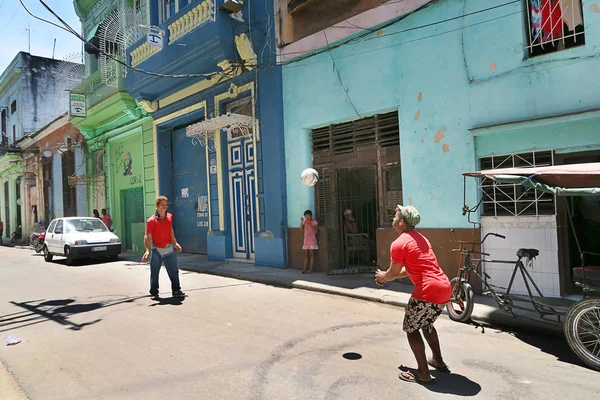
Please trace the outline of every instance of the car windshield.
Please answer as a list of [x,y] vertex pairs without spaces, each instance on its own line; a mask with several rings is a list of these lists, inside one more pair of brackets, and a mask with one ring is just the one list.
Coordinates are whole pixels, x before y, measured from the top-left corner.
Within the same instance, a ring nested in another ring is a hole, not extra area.
[[90,218],[86,219],[66,220],[65,223],[67,232],[71,231],[84,232],[105,232],[109,230],[107,228],[101,220],[94,218]]

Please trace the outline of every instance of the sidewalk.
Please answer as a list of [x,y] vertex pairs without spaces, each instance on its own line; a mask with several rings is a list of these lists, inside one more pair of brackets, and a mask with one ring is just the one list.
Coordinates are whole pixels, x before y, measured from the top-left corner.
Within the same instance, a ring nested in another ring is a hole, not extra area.
[[[209,261],[205,255],[199,255],[184,253],[179,255],[179,269],[190,271],[238,279],[281,287],[292,288],[343,296],[363,300],[404,307],[409,300],[412,290],[412,285],[399,282],[389,282],[382,288],[376,285],[373,275],[330,275],[320,272],[316,272],[306,275],[295,269],[282,269],[258,266],[252,263],[236,262],[229,261],[225,262]],[[499,327],[507,327],[523,329],[543,334],[563,335],[562,328],[537,319],[516,318],[498,309],[494,300],[486,296],[476,295],[472,319],[483,324],[489,324]],[[130,253],[124,253],[119,257],[124,260],[141,262],[141,255]],[[531,314],[527,316],[535,318],[536,314]]]

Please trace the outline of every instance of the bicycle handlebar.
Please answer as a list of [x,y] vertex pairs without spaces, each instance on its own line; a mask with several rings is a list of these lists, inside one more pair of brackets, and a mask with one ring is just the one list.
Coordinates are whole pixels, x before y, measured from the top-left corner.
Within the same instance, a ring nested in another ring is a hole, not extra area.
[[490,235],[498,237],[502,239],[506,239],[506,236],[491,232],[485,235],[483,239],[479,242],[475,242],[463,241],[457,240],[455,230],[451,228],[451,232],[453,235],[453,239],[456,243],[463,244],[479,245],[483,244],[488,237]]

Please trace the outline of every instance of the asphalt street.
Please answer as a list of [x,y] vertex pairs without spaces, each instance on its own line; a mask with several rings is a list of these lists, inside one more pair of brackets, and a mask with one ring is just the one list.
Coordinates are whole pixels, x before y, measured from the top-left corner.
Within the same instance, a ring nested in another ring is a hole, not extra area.
[[[60,257],[48,264],[32,251],[0,247],[0,362],[0,399],[433,399],[473,398],[488,399],[600,399],[600,374],[581,366],[562,339],[455,323],[443,316],[437,323],[444,357],[452,373],[432,372],[437,381],[428,387],[398,380],[399,365],[414,367],[415,363],[401,326],[403,315],[402,308],[338,296],[277,287],[192,272],[181,272],[182,287],[189,296],[183,301],[171,300],[168,278],[164,269],[161,273],[161,302],[152,301],[147,294],[149,279],[149,266],[131,261],[107,262],[85,262],[69,268]],[[18,345],[5,346],[4,341],[11,334],[23,339]]]

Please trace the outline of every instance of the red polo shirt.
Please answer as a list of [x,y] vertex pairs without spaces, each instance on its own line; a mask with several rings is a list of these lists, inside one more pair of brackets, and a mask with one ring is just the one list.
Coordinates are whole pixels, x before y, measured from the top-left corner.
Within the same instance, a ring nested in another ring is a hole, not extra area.
[[168,244],[172,244],[172,214],[167,212],[165,219],[159,219],[157,212],[147,220],[146,225],[146,233],[152,235],[152,243],[154,247],[161,248],[165,248]]
[[452,289],[449,281],[439,265],[430,243],[421,233],[413,231],[403,233],[392,243],[390,252],[392,261],[396,264],[403,264],[409,277],[414,285],[414,289],[412,297],[418,300],[422,300],[437,304],[445,304],[450,300]]

